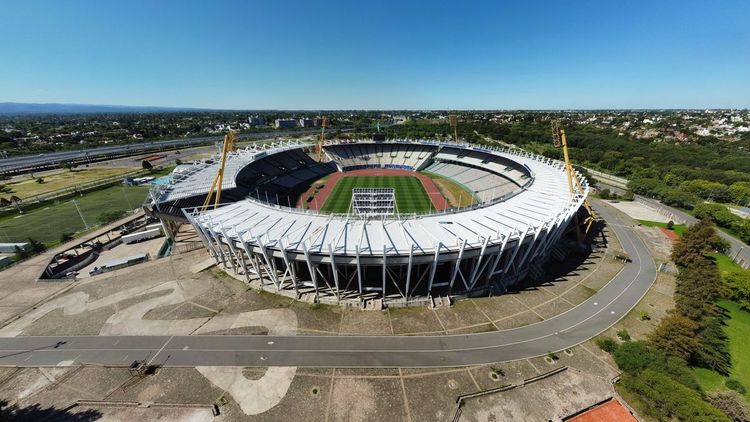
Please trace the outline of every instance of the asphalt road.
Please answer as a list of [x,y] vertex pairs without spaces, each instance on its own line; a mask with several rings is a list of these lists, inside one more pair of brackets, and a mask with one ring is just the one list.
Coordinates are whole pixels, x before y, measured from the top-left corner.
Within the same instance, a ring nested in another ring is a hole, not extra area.
[[321,367],[439,367],[481,364],[533,357],[568,348],[585,341],[610,327],[634,307],[652,285],[656,276],[656,266],[645,246],[631,227],[625,226],[608,206],[597,205],[597,211],[609,224],[632,259],[614,279],[593,296],[575,308],[548,320],[515,329],[485,333],[438,336],[129,336],[30,337],[0,338],[0,365],[25,366],[69,366],[87,363],[114,365],[128,365],[135,360],[145,361],[151,364],[169,366],[296,366]]
[[[720,229],[717,231],[720,237],[729,242],[730,248],[727,255],[737,262],[738,258],[745,263],[750,263],[750,246],[744,243]],[[651,207],[663,210],[688,224],[692,224],[698,221],[698,219],[687,213],[678,209],[666,205],[654,199],[644,197],[640,195],[636,195],[636,200],[645,204]],[[604,188],[607,188],[620,195],[624,193],[624,190],[599,181],[599,185]]]

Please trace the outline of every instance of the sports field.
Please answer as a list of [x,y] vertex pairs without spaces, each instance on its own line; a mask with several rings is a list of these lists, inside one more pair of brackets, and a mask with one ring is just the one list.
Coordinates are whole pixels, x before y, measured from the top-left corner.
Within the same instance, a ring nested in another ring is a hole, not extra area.
[[122,187],[114,186],[77,197],[51,204],[45,207],[34,209],[24,214],[17,214],[0,218],[0,242],[22,242],[29,238],[49,244],[58,243],[62,233],[71,233],[85,230],[85,225],[71,199],[75,199],[85,220],[90,228],[99,225],[98,216],[104,211],[122,211],[135,209],[142,205],[148,193],[149,186]]
[[409,176],[345,176],[338,181],[322,207],[321,211],[329,213],[348,213],[351,201],[353,188],[395,188],[397,212],[404,214],[417,213],[428,213],[433,209],[431,201],[418,178]]

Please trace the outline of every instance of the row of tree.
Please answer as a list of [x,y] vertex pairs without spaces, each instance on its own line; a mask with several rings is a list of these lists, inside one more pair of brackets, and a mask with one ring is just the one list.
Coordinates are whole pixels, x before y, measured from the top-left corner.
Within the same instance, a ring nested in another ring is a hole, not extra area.
[[750,219],[744,219],[733,213],[725,206],[721,204],[711,203],[701,203],[694,208],[693,213],[696,217],[703,220],[707,220],[719,226],[727,229],[744,242],[750,243]]
[[715,251],[724,251],[728,246],[718,235],[710,220],[703,220],[685,229],[682,239],[673,246],[672,260],[677,264],[679,271],[674,295],[675,307],[650,334],[647,341],[625,342],[618,346],[612,339],[598,340],[599,347],[612,353],[615,361],[623,373],[621,385],[642,403],[642,411],[656,420],[750,421],[750,412],[743,396],[745,392],[744,385],[731,378],[726,384],[731,390],[706,394],[700,387],[690,366],[701,366],[728,376],[731,365],[731,357],[728,348],[728,339],[723,329],[727,315],[725,310],[715,303],[728,293],[712,255]]
[[731,358],[728,348],[728,340],[723,328],[728,313],[715,303],[726,294],[726,290],[715,261],[709,254],[718,250],[725,250],[727,246],[723,240],[718,236],[712,223],[706,220],[702,220],[685,230],[683,237],[673,246],[672,259],[677,265],[679,270],[674,294],[675,308],[672,313],[661,321],[650,337],[651,343],[666,354],[682,358],[694,365],[711,369],[727,376],[731,367]]

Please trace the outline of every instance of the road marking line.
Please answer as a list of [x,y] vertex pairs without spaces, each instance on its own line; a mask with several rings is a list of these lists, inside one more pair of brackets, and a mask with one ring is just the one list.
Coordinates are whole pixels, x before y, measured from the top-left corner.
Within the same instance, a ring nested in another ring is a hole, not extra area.
[[167,345],[174,337],[175,336],[170,336],[170,337],[162,346],[152,357],[148,362],[147,365],[148,367],[154,359],[162,352]]

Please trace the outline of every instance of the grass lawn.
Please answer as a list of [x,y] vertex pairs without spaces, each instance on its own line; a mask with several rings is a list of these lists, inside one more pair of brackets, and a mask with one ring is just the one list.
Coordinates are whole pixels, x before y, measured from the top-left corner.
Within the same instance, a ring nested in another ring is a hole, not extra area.
[[[62,233],[72,233],[86,229],[71,199],[69,199],[35,209],[24,214],[5,217],[0,220],[0,242],[22,242],[29,238],[41,241],[47,244],[54,244],[59,242]],[[125,187],[115,186],[74,198],[89,226],[93,227],[99,224],[97,217],[102,211],[121,211],[134,209],[140,207],[143,203],[149,190],[148,186]]]
[[[746,388],[750,389],[750,355],[746,346],[748,337],[750,339],[750,313],[740,309],[738,304],[730,301],[721,301],[720,305],[728,310],[730,315],[725,331],[728,336],[730,341],[729,346],[732,359],[732,367],[730,377],[739,380]],[[705,391],[725,390],[724,382],[727,378],[711,370],[700,368],[695,368],[694,370],[699,383]],[[748,401],[750,401],[750,391],[745,396]]]
[[4,183],[14,192],[0,195],[5,196],[15,195],[22,199],[75,186],[84,184],[98,180],[120,175],[138,170],[133,168],[92,168],[69,171],[64,169],[50,174],[44,174],[40,177],[44,180],[44,183],[38,183],[29,174]]
[[320,211],[331,213],[348,213],[351,201],[353,188],[394,188],[395,192],[397,209],[399,213],[427,213],[434,208],[420,181],[416,177],[406,176],[345,176],[339,180]]
[[[637,220],[641,225],[649,227],[658,227],[667,228],[667,223],[657,222],[645,220]],[[686,227],[686,225],[682,224],[674,224],[672,230],[675,233],[682,238],[682,236]]]
[[725,254],[716,253],[711,255],[714,259],[722,275],[728,272],[747,271],[734,262]]

